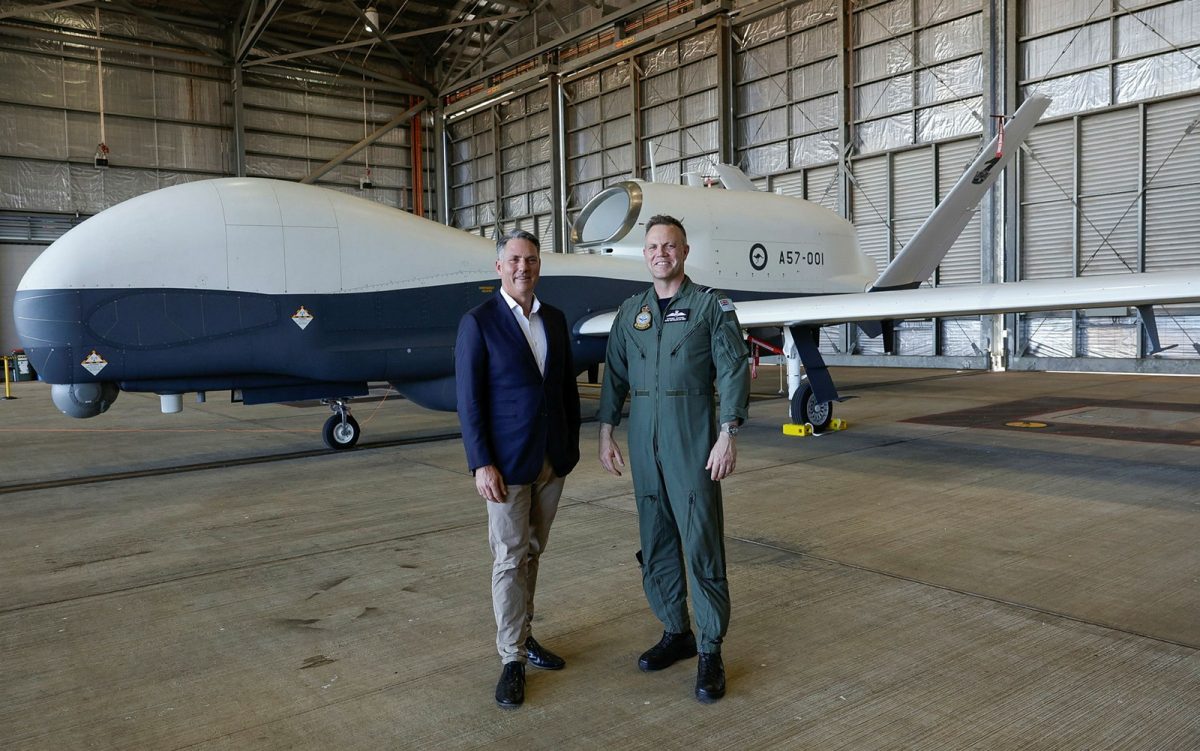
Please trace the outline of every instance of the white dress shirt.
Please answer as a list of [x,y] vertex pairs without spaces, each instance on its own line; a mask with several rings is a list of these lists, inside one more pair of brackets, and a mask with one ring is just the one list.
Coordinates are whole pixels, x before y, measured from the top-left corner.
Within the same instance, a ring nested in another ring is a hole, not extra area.
[[543,320],[539,313],[540,307],[540,302],[535,295],[531,308],[530,315],[526,317],[520,304],[505,291],[502,287],[500,292],[506,302],[523,333],[535,359],[539,371],[544,377],[547,353],[547,340]]

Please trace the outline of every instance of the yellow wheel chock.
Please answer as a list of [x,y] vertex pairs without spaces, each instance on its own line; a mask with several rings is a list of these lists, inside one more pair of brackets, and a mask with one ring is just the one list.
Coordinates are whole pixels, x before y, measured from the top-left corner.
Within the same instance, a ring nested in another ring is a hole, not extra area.
[[[789,423],[782,426],[782,434],[800,437],[821,435],[824,433],[816,433],[811,423],[797,424],[793,424]],[[848,423],[844,420],[835,418],[830,421],[828,428],[825,432],[831,432],[844,430],[849,427]]]

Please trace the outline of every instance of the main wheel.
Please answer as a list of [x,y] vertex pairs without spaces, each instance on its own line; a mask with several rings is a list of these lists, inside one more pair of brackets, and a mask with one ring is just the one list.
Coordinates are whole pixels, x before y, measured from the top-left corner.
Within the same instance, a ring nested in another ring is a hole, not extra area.
[[792,398],[791,411],[792,416],[799,424],[810,423],[816,433],[824,432],[828,428],[833,416],[833,407],[832,402],[818,402],[810,385],[806,381]]
[[323,439],[328,448],[339,450],[346,450],[355,446],[361,434],[359,425],[353,415],[346,415],[344,423],[340,415],[334,414],[326,421],[323,431]]

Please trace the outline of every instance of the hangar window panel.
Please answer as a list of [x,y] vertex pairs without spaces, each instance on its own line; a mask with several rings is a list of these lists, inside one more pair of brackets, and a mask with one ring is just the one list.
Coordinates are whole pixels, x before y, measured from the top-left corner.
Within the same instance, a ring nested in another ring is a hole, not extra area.
[[719,151],[716,96],[700,94],[716,87],[717,78],[716,31],[709,30],[668,44],[664,48],[637,56],[639,69],[648,72],[652,60],[658,75],[644,79],[639,87],[638,113],[642,156],[641,177],[662,182],[678,182],[682,173],[698,167],[709,174]]
[[924,65],[966,56],[980,51],[982,47],[982,15],[977,13],[954,21],[924,29],[917,34],[917,57]]
[[[971,94],[981,92],[983,88],[983,61],[981,55],[971,57],[932,67],[918,72],[916,97],[918,105],[924,105],[955,100]],[[975,107],[982,106],[980,101]]]
[[[838,156],[840,105],[838,92],[841,84],[839,6],[830,0],[810,0],[763,20],[735,27],[733,31],[735,47],[735,153],[739,164],[753,176],[769,174],[834,162]],[[766,36],[751,29],[754,24],[770,23],[774,32]]]
[[1169,348],[1155,355],[1156,358],[1169,359],[1197,359],[1196,343],[1200,343],[1200,316],[1192,315],[1166,314],[1159,305],[1155,309],[1161,345]]
[[1200,46],[1117,65],[1115,72],[1116,100],[1121,103],[1135,101],[1200,89]]
[[802,65],[837,55],[840,47],[837,23],[831,23],[827,21],[837,21],[835,16],[821,18],[820,25],[810,28],[795,24],[793,28],[802,29],[790,38],[790,59],[793,66]]
[[856,111],[863,119],[870,119],[897,112],[911,109],[913,105],[913,78],[910,73],[901,76],[861,86],[856,89]]
[[912,356],[932,356],[936,354],[934,346],[934,324],[932,320],[905,320],[897,323],[895,330],[897,354]]
[[861,123],[858,127],[859,149],[860,153],[869,153],[883,151],[897,148],[911,144],[913,137],[913,124],[911,115],[907,114],[899,116]]
[[967,357],[984,355],[984,351],[980,344],[983,340],[984,333],[982,323],[978,317],[972,318],[959,318],[939,319],[939,334],[941,349],[941,354],[948,356]]
[[863,2],[855,12],[856,23],[854,29],[854,42],[859,45],[866,44],[894,36],[898,33],[911,30],[913,21],[913,10],[911,0],[892,0],[881,4],[869,5]]
[[710,120],[716,120],[716,90],[709,90],[685,98],[683,102],[683,125],[693,125]]
[[786,143],[776,143],[743,152],[742,158],[745,171],[749,174],[764,175],[774,174],[786,168],[788,161],[788,148]]
[[67,212],[76,211],[87,213],[84,206],[75,203],[70,187],[69,165],[59,162],[47,162],[4,158],[0,157],[0,197],[7,209]]
[[1024,356],[1054,358],[1065,358],[1075,356],[1074,347],[1074,318],[1069,314],[1060,313],[1050,314],[1022,314],[1018,319],[1018,356]]
[[817,131],[830,131],[835,130],[838,124],[838,111],[839,107],[838,96],[834,94],[802,102],[794,105],[791,112],[792,118],[791,133],[796,134],[807,133]]
[[[551,157],[549,84],[516,96],[494,106],[501,149],[501,173],[499,203],[501,211],[501,220],[521,229],[534,232],[542,218],[552,210],[537,198],[551,187]],[[554,236],[540,237],[543,250],[550,251],[557,249]]]
[[793,29],[813,26],[824,21],[832,21],[837,19],[840,5],[838,0],[806,0],[791,7],[789,11],[789,20]]
[[[568,123],[565,149],[568,160],[566,174],[566,220],[571,222],[585,204],[605,187],[633,176],[634,111],[631,66],[628,60],[621,60],[596,72],[564,81],[565,117]],[[659,116],[663,133],[672,127],[668,107],[663,105]],[[587,111],[587,118],[580,118],[579,126],[572,126],[573,112],[578,109]]]
[[1078,25],[1090,18],[1101,8],[1107,8],[1109,2],[1103,1],[1099,3],[1094,0],[1024,0],[1022,12],[1024,34],[1033,33],[1040,30]]
[[1096,109],[1109,105],[1111,101],[1111,90],[1110,71],[1106,69],[1099,69],[1039,82],[1036,86],[1025,87],[1024,93],[1027,98],[1035,93],[1051,97],[1052,101],[1042,118],[1047,119],[1080,111]]
[[831,131],[826,133],[820,133],[799,138],[792,139],[790,143],[791,165],[806,165],[821,164],[836,160],[838,156],[837,132]]
[[165,122],[159,122],[156,131],[158,158],[158,166],[171,168],[197,170],[216,173],[231,173],[229,161],[230,147],[228,132],[222,130],[216,131],[210,128]]
[[61,160],[67,158],[67,128],[65,114],[59,110],[0,103],[0,143],[5,144],[5,151],[25,156]]
[[978,11],[979,7],[977,0],[917,0],[917,23],[922,26],[954,18],[966,14]]
[[897,74],[913,69],[913,57],[909,41],[905,38],[887,40],[881,43],[856,50],[855,54],[856,64],[856,75],[859,81],[867,81]]
[[1125,316],[1094,316],[1083,314],[1078,319],[1076,339],[1076,355],[1084,357],[1129,358],[1138,357],[1138,326],[1136,318]]
[[762,79],[738,86],[736,90],[736,101],[737,111],[741,113],[757,112],[779,106],[787,102],[788,94],[786,86],[787,77],[781,76]]
[[748,23],[738,30],[744,45],[758,45],[785,36],[788,28],[788,19],[786,10]]
[[5,73],[0,79],[0,101],[60,107],[64,105],[63,59],[13,50],[0,49],[0,67]]
[[[454,225],[460,229],[479,234],[495,220],[494,181],[496,176],[497,156],[494,152],[493,128],[497,126],[493,108],[486,108],[476,113],[462,116],[448,122],[446,131],[449,142],[450,173],[452,177],[449,209]],[[493,195],[485,195],[486,186],[493,186],[489,192]]]
[[1135,102],[1200,89],[1200,47],[1200,0],[1179,0],[1142,7],[1149,3],[1076,0],[1055,3],[1048,0],[1024,0],[1019,11],[1023,19],[1022,36],[1019,42],[1022,86],[1026,94],[1038,92],[1055,97],[1047,116],[1088,111],[1122,103]]
[[917,140],[921,142],[934,142],[981,131],[981,125],[979,112],[982,107],[982,99],[969,99],[930,107],[917,111]]
[[893,2],[856,8],[852,15],[855,62],[853,98],[854,142],[859,154],[898,150],[909,145],[934,142],[982,132],[982,104],[984,27],[981,0],[946,3],[918,1],[916,5]]
[[[796,98],[805,98],[835,92],[840,88],[839,69],[836,60],[826,60],[820,62],[795,69],[791,72],[791,82],[793,94]],[[831,116],[835,120],[837,116],[836,98]]]
[[1098,23],[1030,40],[1023,45],[1022,55],[1025,78],[1042,78],[1052,73],[1059,75],[1066,72],[1088,67],[1096,61],[1107,59],[1110,46],[1110,29],[1108,23]]
[[[741,142],[750,143],[772,141],[786,137],[788,133],[787,112],[783,110],[776,110],[771,112],[761,113],[736,120],[737,137]],[[753,174],[770,174],[756,172]]]
[[1200,0],[1182,0],[1173,3],[1133,13],[1119,18],[1117,25],[1117,56],[1122,57],[1183,47],[1200,42]]

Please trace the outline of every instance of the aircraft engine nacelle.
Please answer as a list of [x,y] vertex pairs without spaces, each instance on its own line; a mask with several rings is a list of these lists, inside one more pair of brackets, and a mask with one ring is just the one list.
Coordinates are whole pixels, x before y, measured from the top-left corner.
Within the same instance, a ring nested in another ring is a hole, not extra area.
[[120,391],[117,385],[111,382],[90,382],[88,383],[58,384],[51,385],[51,396],[55,406],[66,415],[76,418],[90,418],[106,412],[119,395]]
[[632,180],[619,183],[600,192],[584,207],[571,229],[576,250],[594,250],[605,254],[641,256],[645,225],[654,214],[672,215],[685,225],[691,250],[687,262],[688,273],[696,282],[730,291],[751,290],[761,295],[813,294],[862,291],[877,275],[874,261],[859,250],[853,225],[828,209],[802,199],[762,192],[686,186]]

